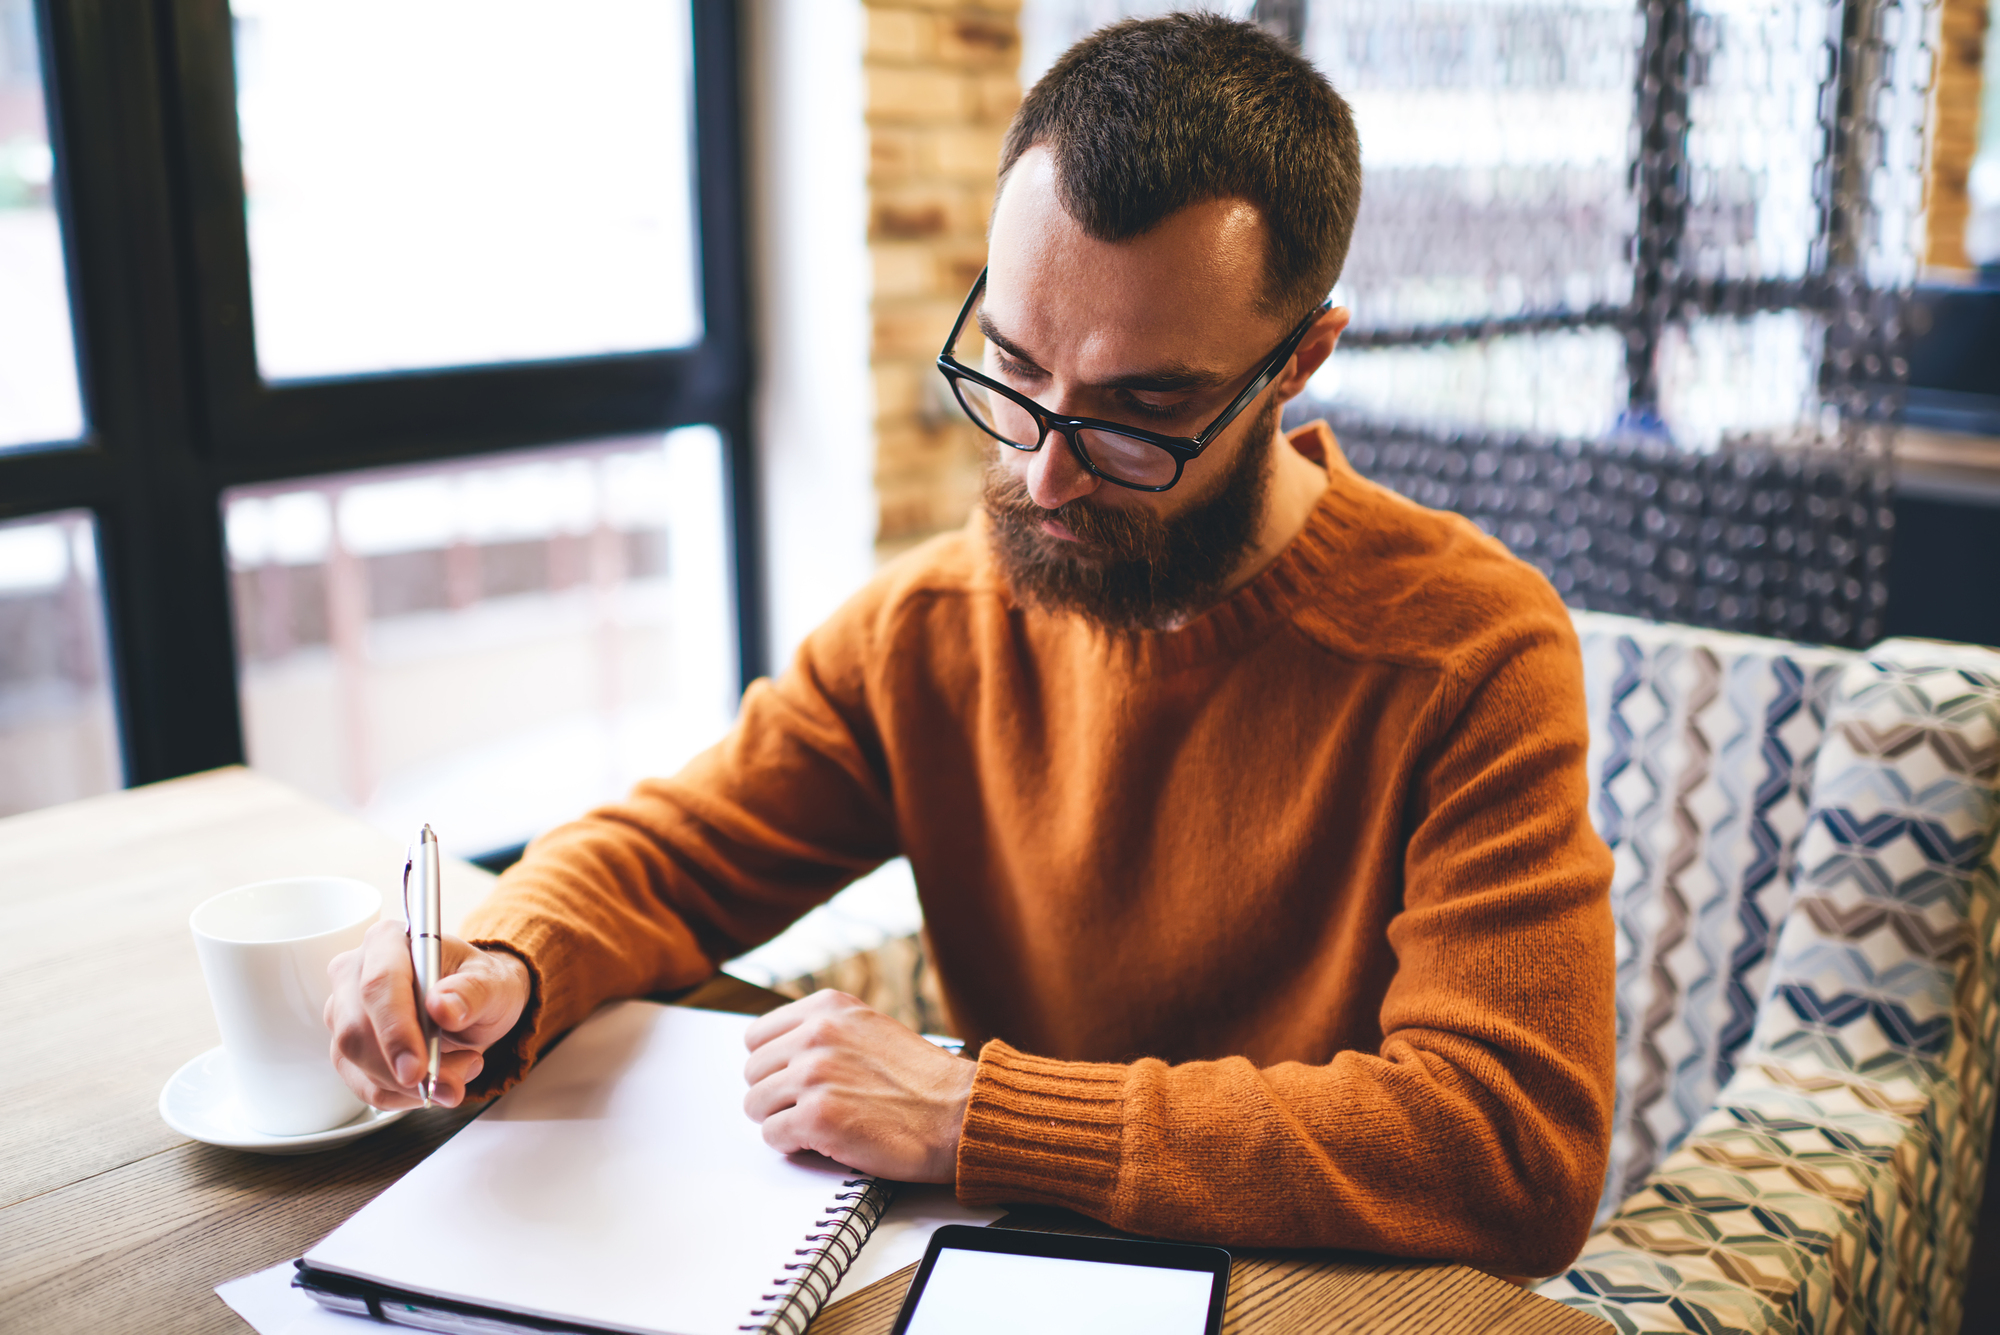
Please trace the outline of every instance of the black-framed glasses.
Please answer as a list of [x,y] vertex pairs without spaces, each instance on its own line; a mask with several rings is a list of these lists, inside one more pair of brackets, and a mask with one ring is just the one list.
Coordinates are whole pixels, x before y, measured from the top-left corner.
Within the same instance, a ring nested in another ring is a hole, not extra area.
[[957,343],[987,281],[987,270],[982,270],[963,306],[936,363],[964,411],[981,430],[1007,446],[1027,452],[1037,451],[1052,430],[1062,434],[1078,461],[1094,476],[1130,489],[1162,493],[1178,483],[1186,463],[1195,458],[1279,375],[1313,324],[1332,306],[1331,298],[1321,303],[1287,336],[1230,404],[1195,437],[1173,436],[1122,423],[1058,415],[959,361],[954,354]]

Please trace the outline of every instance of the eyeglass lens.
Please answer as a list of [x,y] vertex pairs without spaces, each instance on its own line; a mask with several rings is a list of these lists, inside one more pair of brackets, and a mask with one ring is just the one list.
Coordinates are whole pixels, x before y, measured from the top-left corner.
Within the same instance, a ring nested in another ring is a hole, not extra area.
[[[1175,480],[1177,460],[1168,452],[1148,442],[1114,432],[1087,427],[1077,433],[1079,446],[1094,468],[1110,476],[1143,486],[1164,486]],[[966,412],[983,431],[1016,448],[1033,450],[1041,436],[1034,416],[1005,395],[998,394],[969,379],[953,376],[953,387]]]

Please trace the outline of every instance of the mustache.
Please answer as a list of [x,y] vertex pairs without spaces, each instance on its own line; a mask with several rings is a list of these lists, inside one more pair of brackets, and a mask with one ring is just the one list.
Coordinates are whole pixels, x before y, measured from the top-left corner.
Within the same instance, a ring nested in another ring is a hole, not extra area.
[[1150,510],[1113,508],[1095,504],[1088,498],[1079,498],[1052,509],[1040,506],[1029,496],[1025,480],[997,466],[989,467],[984,490],[984,504],[994,523],[1017,535],[1030,534],[1049,542],[1041,528],[1045,521],[1056,521],[1077,537],[1078,544],[1059,543],[1064,552],[1079,546],[1085,550],[1075,554],[1149,563],[1165,557],[1169,540],[1168,525]]
[[[1024,477],[1004,463],[997,445],[988,456],[982,500],[989,519],[989,544],[1016,595],[1050,610],[1073,612],[1109,629],[1161,628],[1207,606],[1253,543],[1267,493],[1271,455],[1264,443],[1275,438],[1279,408],[1274,402],[1263,411],[1234,459],[1226,462],[1206,492],[1191,496],[1168,518],[1150,503],[1107,504],[1093,492],[1050,509],[1033,502]],[[1050,520],[1064,525],[1079,541],[1056,540],[1042,528]]]

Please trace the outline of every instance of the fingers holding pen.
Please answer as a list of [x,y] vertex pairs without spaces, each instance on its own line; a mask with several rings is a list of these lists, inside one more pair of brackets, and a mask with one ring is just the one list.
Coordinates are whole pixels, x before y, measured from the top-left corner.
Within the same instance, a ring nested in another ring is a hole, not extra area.
[[420,1105],[415,1084],[422,1071],[425,1046],[416,1010],[413,977],[406,936],[398,923],[383,921],[369,928],[359,949],[336,956],[329,965],[330,995],[323,1015],[331,1034],[331,1058],[342,1078],[358,1096],[380,1109]]
[[462,1048],[442,1053],[440,1061],[438,1077],[432,1091],[432,1101],[435,1105],[449,1108],[458,1106],[464,1099],[467,1087],[483,1071],[484,1055],[477,1050]]
[[370,927],[362,947],[362,966],[359,982],[359,999],[364,1014],[378,1042],[388,1070],[400,1085],[413,1086],[425,1071],[428,1045],[416,1007],[415,984],[408,936],[402,924],[387,919]]
[[[371,1106],[385,1111],[423,1107],[419,1093],[395,1084],[385,1084],[355,1063],[336,1053],[334,1063],[336,1071],[353,1092]],[[454,1107],[463,1101],[467,1087],[483,1070],[483,1053],[469,1049],[459,1049],[442,1055],[432,1101],[437,1106]]]
[[[401,923],[386,920],[371,927],[359,949],[336,957],[329,967],[331,991],[323,1016],[331,1035],[331,1058],[343,1081],[367,1103],[382,1110],[422,1106],[418,1082],[426,1072],[428,1046],[418,1014],[410,940]],[[454,937],[442,940],[443,978],[431,988],[423,1004],[440,1032],[441,1062],[433,1101],[451,1107],[463,1100],[465,1087],[483,1071],[485,1049],[515,1027],[532,993],[527,964],[506,949],[480,950]]]
[[480,950],[455,937],[445,936],[442,942],[443,976],[425,1000],[429,1015],[447,1037],[482,1049],[505,1035],[519,1020],[531,992],[527,966],[519,957],[504,949]]

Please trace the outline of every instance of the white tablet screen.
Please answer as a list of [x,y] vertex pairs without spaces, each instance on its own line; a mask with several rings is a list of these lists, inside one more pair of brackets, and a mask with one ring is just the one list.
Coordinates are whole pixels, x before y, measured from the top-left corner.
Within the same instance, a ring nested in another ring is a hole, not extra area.
[[1017,1335],[1024,1330],[1040,1335],[1204,1335],[1213,1277],[1209,1272],[948,1248],[940,1250],[905,1335]]

